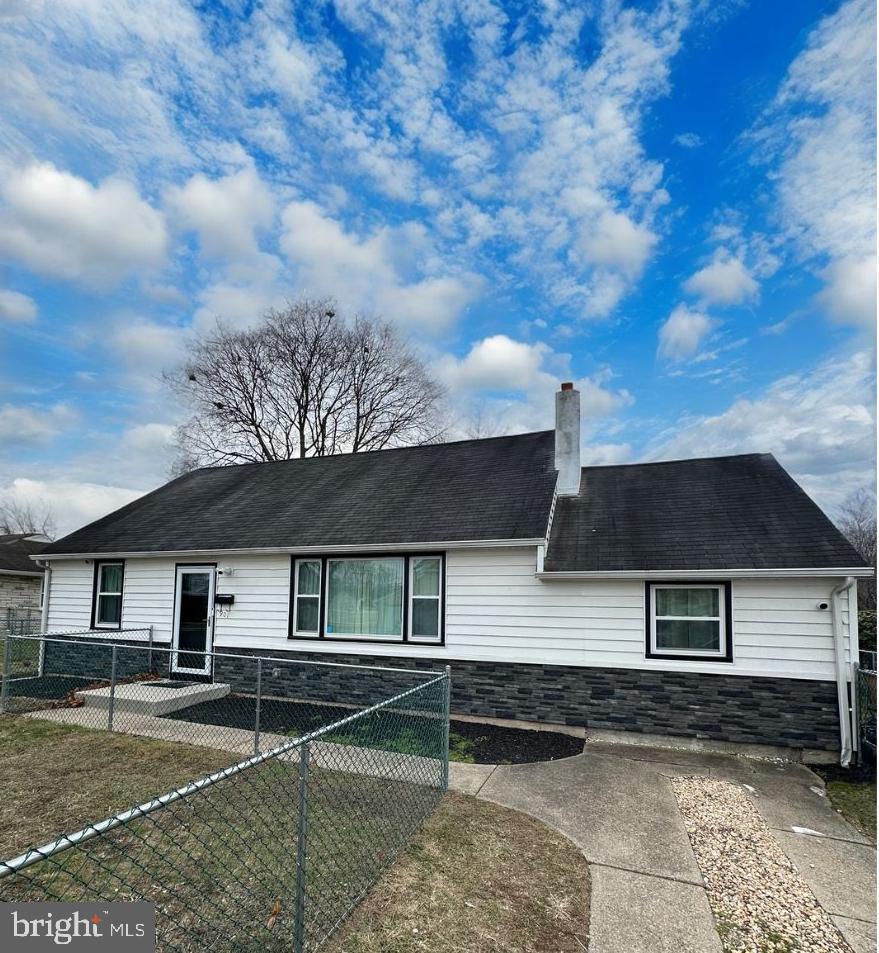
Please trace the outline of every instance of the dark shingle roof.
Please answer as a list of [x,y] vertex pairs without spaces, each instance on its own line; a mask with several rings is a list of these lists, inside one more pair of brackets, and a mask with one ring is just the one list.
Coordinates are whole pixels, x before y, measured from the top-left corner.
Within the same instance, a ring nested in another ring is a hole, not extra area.
[[189,473],[121,509],[47,546],[45,554],[179,551],[407,543],[540,538],[545,533],[556,477],[553,467],[554,432],[547,432],[327,457],[203,469]]
[[7,572],[38,573],[43,571],[30,557],[41,552],[46,547],[46,539],[34,539],[34,534],[9,534],[0,536],[0,571]]
[[558,498],[545,565],[545,571],[638,571],[642,570],[859,567],[866,564],[843,536],[770,453],[643,464],[583,468],[579,496]]

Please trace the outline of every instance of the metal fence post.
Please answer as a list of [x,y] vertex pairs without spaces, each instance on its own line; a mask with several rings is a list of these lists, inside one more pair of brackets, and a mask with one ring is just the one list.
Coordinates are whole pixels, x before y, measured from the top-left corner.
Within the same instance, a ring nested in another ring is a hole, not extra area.
[[12,658],[12,634],[8,631],[4,643],[4,658],[2,678],[2,685],[0,685],[0,713],[5,713],[8,705],[9,683],[11,670]]
[[151,623],[148,627],[148,669],[149,673],[153,674],[153,626]]
[[306,859],[308,813],[307,809],[308,793],[308,781],[310,757],[310,742],[306,741],[302,746],[300,758],[298,796],[298,817],[296,875],[294,938],[293,945],[294,953],[304,953],[306,941],[306,926],[305,922],[306,902]]
[[113,728],[115,699],[117,659],[117,644],[112,645],[111,666],[111,681],[108,712],[108,730],[112,732]]
[[258,754],[260,749],[260,731],[262,676],[262,657],[257,657],[256,684],[256,696],[254,742],[254,754]]
[[850,694],[852,701],[851,711],[852,713],[852,734],[853,748],[857,756],[856,760],[858,764],[861,762],[860,744],[861,740],[860,709],[860,664],[856,661],[851,664],[852,680]]
[[451,674],[450,666],[446,665],[445,670],[444,700],[443,707],[443,754],[442,777],[442,790],[447,792],[449,779],[449,745],[450,723],[450,696]]

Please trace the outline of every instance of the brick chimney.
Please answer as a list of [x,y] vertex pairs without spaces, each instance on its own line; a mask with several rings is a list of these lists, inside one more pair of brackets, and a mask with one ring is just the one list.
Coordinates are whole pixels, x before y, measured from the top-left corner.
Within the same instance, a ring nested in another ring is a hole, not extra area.
[[581,443],[580,426],[580,393],[571,382],[564,382],[555,396],[555,468],[558,472],[557,489],[558,495],[575,495],[579,493],[581,471],[580,452]]

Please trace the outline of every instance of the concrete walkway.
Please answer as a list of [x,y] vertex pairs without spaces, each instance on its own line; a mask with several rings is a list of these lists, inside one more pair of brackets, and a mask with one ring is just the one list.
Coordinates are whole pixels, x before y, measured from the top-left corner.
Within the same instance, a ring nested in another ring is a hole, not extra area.
[[566,835],[579,847],[591,866],[592,888],[590,953],[720,953],[721,946],[701,876],[669,782],[675,776],[702,775],[749,785],[756,804],[795,866],[857,953],[876,950],[876,847],[856,832],[828,805],[820,778],[802,765],[745,759],[731,755],[595,742],[582,755],[556,762],[513,766],[451,765],[450,783],[455,789],[528,813]]

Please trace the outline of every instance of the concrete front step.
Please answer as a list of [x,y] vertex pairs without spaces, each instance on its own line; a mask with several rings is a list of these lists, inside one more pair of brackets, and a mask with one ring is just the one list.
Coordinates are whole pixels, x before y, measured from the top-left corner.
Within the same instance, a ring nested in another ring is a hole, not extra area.
[[[114,711],[158,717],[204,702],[224,697],[230,693],[230,686],[225,683],[164,683],[145,681],[117,685],[115,690]],[[85,707],[105,710],[109,710],[111,690],[107,687],[76,692],[76,697]]]

